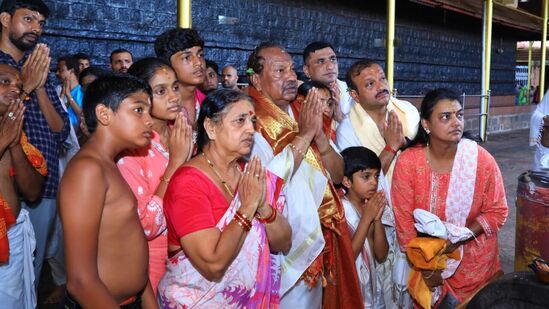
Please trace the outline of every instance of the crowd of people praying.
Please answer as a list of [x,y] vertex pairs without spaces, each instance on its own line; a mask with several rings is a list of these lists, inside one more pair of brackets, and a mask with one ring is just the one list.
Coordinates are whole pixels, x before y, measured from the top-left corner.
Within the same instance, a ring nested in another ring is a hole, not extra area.
[[360,58],[345,72],[339,72],[337,48],[325,41],[303,42],[303,77],[298,79],[292,56],[277,42],[261,42],[249,54],[240,81],[236,63],[217,64],[205,58],[209,52],[198,30],[172,27],[156,37],[153,56],[135,60],[130,50],[119,48],[110,53],[110,70],[94,65],[87,54],[59,55],[55,75],[49,73],[53,55],[47,45],[39,42],[51,10],[42,0],[3,0],[0,11],[0,303],[7,308],[36,308],[38,286],[45,262],[56,287],[44,302],[60,304],[64,308],[453,308],[468,301],[482,287],[501,274],[497,234],[508,214],[502,175],[495,160],[464,127],[464,110],[458,94],[449,88],[427,91],[419,108],[392,95],[381,63]]

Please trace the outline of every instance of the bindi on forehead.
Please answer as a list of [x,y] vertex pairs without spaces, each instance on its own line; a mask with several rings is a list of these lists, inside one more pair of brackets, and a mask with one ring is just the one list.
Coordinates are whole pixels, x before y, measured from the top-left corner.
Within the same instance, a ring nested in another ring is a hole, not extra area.
[[248,114],[250,116],[254,115],[254,113],[251,109],[250,111],[249,109]]

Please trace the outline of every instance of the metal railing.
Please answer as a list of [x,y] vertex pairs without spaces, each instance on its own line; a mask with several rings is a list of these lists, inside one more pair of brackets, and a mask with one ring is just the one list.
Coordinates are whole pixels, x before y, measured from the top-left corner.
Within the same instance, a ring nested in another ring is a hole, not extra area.
[[[492,91],[488,90],[488,94],[467,94],[466,92],[462,92],[460,96],[463,109],[465,110],[467,101],[467,99],[478,98],[479,100],[479,106],[478,113],[468,114],[467,117],[479,117],[479,123],[478,134],[485,142],[486,140],[485,136],[482,131],[481,133],[483,117],[486,117],[486,129],[488,125],[489,114],[491,103],[491,92]],[[399,95],[396,88],[391,91],[393,96],[400,99],[405,98],[417,98],[422,99],[425,95]],[[488,99],[488,105],[485,113],[482,112],[483,99],[487,97]],[[240,88],[247,87],[249,83],[236,83]],[[219,83],[219,88],[222,85]]]

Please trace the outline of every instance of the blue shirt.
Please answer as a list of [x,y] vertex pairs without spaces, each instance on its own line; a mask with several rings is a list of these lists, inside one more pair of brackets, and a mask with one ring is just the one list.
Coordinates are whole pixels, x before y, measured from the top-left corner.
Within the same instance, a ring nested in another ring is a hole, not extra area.
[[[64,124],[63,129],[59,132],[52,132],[39,106],[37,96],[34,90],[30,95],[30,99],[23,101],[26,108],[24,124],[24,130],[28,138],[30,143],[37,147],[45,158],[47,163],[48,172],[42,197],[55,200],[60,179],[59,170],[59,150],[62,143],[68,137],[70,126],[67,114],[64,110],[61,102],[56,92],[52,76],[48,76],[45,87],[48,96],[55,109],[62,119]],[[7,64],[18,69],[20,71],[25,61],[30,54],[30,51],[26,53],[22,59],[17,63],[10,55],[0,50],[0,63]]]
[[[83,99],[84,94],[80,85],[78,85],[73,89],[71,91],[71,95],[79,107],[81,109],[82,109],[82,105]],[[70,105],[69,103],[68,110],[68,115],[70,122],[74,127],[78,126],[80,120],[79,115],[76,114],[74,110]]]

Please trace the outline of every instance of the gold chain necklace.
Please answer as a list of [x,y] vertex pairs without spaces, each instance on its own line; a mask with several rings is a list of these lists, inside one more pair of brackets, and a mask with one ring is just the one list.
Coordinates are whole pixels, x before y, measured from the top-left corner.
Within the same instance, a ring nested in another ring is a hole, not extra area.
[[234,194],[232,189],[224,179],[218,171],[214,165],[212,161],[211,162],[207,156],[206,156],[205,152],[202,152],[202,155],[205,159],[212,170],[219,179],[227,192],[231,197],[232,199],[234,196]]

